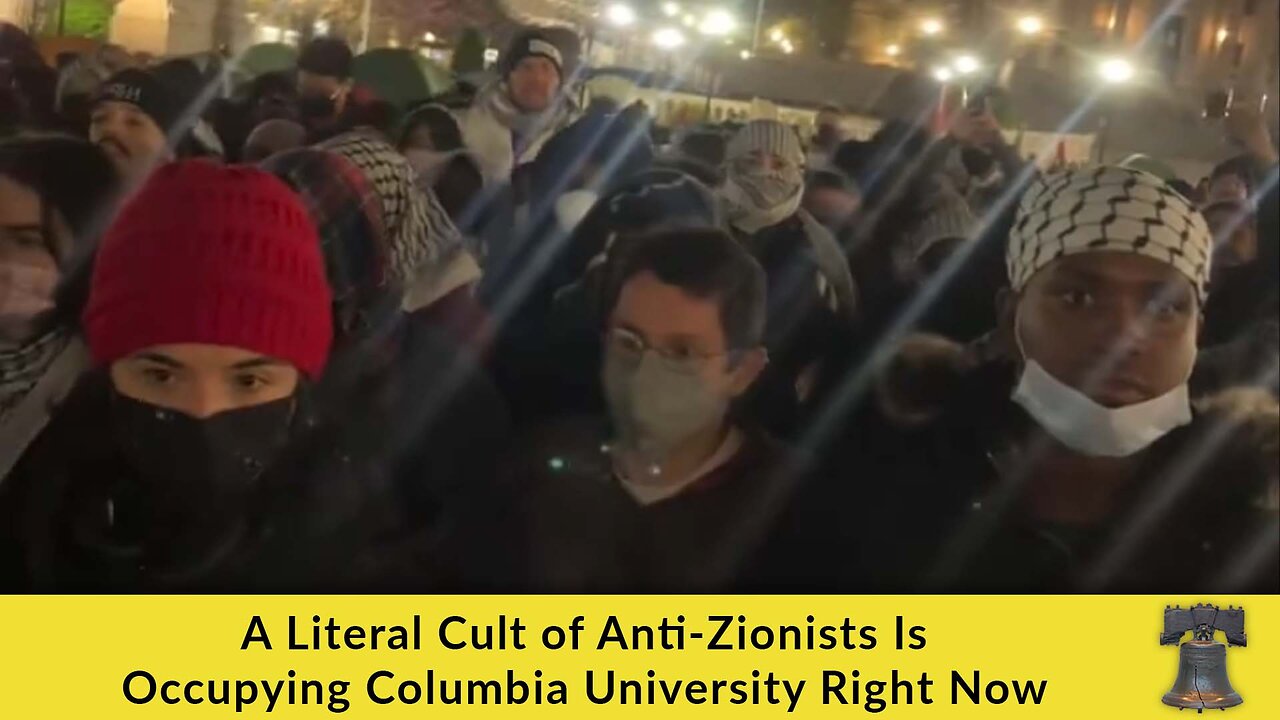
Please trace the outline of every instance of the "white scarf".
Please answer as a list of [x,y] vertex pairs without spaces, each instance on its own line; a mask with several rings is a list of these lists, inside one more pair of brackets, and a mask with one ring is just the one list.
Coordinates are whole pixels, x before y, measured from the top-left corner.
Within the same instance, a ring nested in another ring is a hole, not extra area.
[[569,104],[566,99],[559,97],[554,98],[550,106],[541,112],[526,112],[517,107],[510,98],[509,89],[505,82],[499,82],[483,91],[481,100],[495,119],[516,136],[521,144],[525,144],[532,138],[549,129],[558,129],[568,114]]

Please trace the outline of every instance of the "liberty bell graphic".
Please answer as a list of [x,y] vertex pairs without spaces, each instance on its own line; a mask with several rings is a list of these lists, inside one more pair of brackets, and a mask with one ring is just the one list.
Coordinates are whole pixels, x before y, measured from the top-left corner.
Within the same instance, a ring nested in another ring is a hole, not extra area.
[[1224,709],[1242,704],[1243,700],[1230,684],[1225,665],[1227,645],[1214,640],[1214,631],[1222,631],[1231,646],[1246,646],[1243,608],[1220,609],[1214,605],[1200,604],[1187,609],[1166,606],[1164,613],[1164,631],[1159,638],[1162,645],[1178,644],[1184,633],[1191,632],[1193,638],[1180,645],[1180,660],[1177,676],[1171,689],[1163,696],[1162,703],[1182,709],[1195,708],[1199,713],[1206,709]]

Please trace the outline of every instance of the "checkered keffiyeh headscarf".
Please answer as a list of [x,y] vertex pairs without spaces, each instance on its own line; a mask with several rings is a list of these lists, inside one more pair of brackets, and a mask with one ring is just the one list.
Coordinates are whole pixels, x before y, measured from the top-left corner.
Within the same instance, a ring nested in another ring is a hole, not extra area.
[[780,122],[771,120],[753,120],[741,128],[729,141],[726,151],[728,160],[732,162],[743,157],[752,152],[762,152],[776,155],[797,168],[802,167],[805,162],[805,156],[799,137],[794,129]]
[[403,291],[399,284],[391,281],[389,263],[390,252],[383,223],[381,202],[365,175],[345,157],[315,148],[301,148],[274,155],[262,163],[262,168],[280,177],[298,193],[318,230],[333,298],[337,341],[341,344],[359,337],[378,321],[377,315],[386,296],[393,294],[397,308]]
[[1023,195],[1006,251],[1006,263],[1012,288],[1019,292],[1035,273],[1059,257],[1088,252],[1131,252],[1165,262],[1184,274],[1196,289],[1201,305],[1205,302],[1213,238],[1203,217],[1187,200],[1154,175],[1117,166],[1051,173],[1037,180]]
[[353,132],[336,137],[318,146],[348,159],[365,174],[381,201],[383,221],[386,229],[391,256],[391,269],[395,279],[407,285],[418,279],[429,267],[456,256],[462,246],[461,235],[432,192],[427,192],[417,186],[415,171],[406,158],[384,141],[367,133]]

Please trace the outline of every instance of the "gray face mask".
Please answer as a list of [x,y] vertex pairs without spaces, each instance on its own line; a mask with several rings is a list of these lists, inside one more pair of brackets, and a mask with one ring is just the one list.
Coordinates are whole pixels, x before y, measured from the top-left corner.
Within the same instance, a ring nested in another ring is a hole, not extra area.
[[727,415],[730,399],[707,386],[695,367],[684,361],[670,360],[648,350],[636,355],[610,347],[606,352],[603,372],[606,397],[621,449],[637,453],[646,461],[659,466],[674,448],[698,431],[720,422]]

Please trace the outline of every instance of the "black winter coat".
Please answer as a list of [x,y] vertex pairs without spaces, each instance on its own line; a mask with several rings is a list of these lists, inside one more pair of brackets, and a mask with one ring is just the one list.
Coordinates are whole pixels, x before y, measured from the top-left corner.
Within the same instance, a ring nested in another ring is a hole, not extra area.
[[508,426],[500,400],[471,360],[429,329],[399,322],[391,333],[332,363],[323,381],[300,394],[288,447],[236,506],[205,514],[185,527],[161,531],[148,519],[143,483],[112,439],[109,380],[102,371],[89,374],[0,489],[0,584],[13,591],[64,592],[348,592],[430,591],[438,586],[438,541],[456,503],[468,493],[484,492],[496,446],[504,444]]
[[781,445],[760,432],[747,432],[737,455],[672,497],[646,505],[636,501],[617,479],[605,447],[611,437],[608,423],[601,418],[575,417],[548,424],[522,441],[506,459],[500,492],[479,500],[469,522],[455,539],[463,586],[474,588],[477,584],[507,592],[724,592],[752,574],[756,552],[798,480],[794,459]]
[[[820,476],[804,490],[771,546],[776,560],[766,586],[794,591],[935,592],[1275,592],[1280,586],[1280,518],[1263,504],[1278,469],[1275,403],[1264,395],[1229,395],[1197,403],[1193,423],[1167,435],[1148,449],[1137,476],[1111,516],[1092,526],[1056,527],[1031,521],[1016,510],[1017,484],[1035,481],[1034,472],[1020,479],[1000,463],[1001,450],[1037,431],[1028,416],[1009,399],[1015,379],[1010,366],[988,364],[945,383],[917,372],[866,406],[825,456]],[[919,402],[922,387],[929,387],[932,404]],[[904,401],[900,390],[911,390],[918,396]]]

